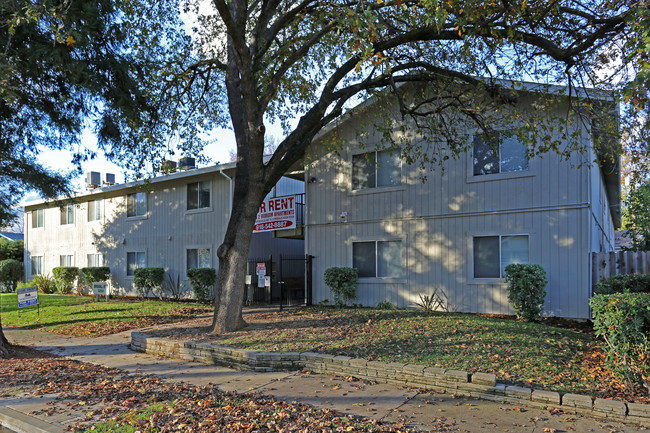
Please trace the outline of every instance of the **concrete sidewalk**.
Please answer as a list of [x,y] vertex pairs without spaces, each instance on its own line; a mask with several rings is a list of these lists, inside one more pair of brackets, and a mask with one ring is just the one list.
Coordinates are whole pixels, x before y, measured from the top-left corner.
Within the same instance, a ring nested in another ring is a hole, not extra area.
[[[552,414],[548,411],[521,405],[517,406],[467,398],[455,399],[447,394],[426,393],[388,384],[374,384],[361,381],[349,382],[340,377],[290,372],[256,373],[171,359],[164,359],[131,351],[128,347],[131,331],[99,338],[85,338],[62,336],[44,332],[5,327],[4,332],[10,342],[28,346],[77,360],[120,369],[131,373],[152,374],[171,381],[182,381],[198,385],[213,383],[223,390],[241,392],[257,391],[289,402],[297,401],[321,408],[330,408],[343,413],[393,422],[403,421],[412,427],[424,431],[465,432],[517,432],[525,433],[574,431],[600,433],[649,431],[645,428],[561,413]],[[62,432],[83,415],[62,407],[53,412],[47,396],[19,396],[0,400],[0,424],[18,432]]]

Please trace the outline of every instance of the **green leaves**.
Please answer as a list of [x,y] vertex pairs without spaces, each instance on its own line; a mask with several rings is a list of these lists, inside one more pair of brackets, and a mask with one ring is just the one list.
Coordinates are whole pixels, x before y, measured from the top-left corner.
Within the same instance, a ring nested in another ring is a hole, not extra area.
[[618,375],[628,381],[643,384],[650,393],[650,293],[622,293],[609,295],[596,295],[590,301],[590,305],[593,310],[594,320],[594,329],[597,335],[601,336],[605,339],[608,364]]

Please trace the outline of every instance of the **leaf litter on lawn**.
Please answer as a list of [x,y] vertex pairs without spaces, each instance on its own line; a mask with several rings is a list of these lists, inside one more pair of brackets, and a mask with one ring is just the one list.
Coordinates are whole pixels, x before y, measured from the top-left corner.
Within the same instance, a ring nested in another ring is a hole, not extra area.
[[176,431],[191,432],[339,432],[410,432],[408,428],[399,424],[386,424],[376,420],[349,417],[328,409],[318,409],[298,403],[289,403],[256,393],[238,394],[219,390],[216,385],[197,386],[179,382],[168,382],[152,376],[128,374],[123,371],[80,362],[47,354],[15,345],[9,358],[0,358],[0,375],[3,379],[0,389],[0,397],[15,396],[19,393],[54,397],[42,414],[51,415],[68,410],[84,414],[73,427],[73,431],[113,431],[168,432]]
[[369,308],[346,308],[312,307],[278,312],[250,313],[245,315],[248,326],[241,330],[217,336],[208,334],[207,321],[172,326],[147,333],[153,336],[192,341],[250,350],[295,352],[308,351],[388,362],[399,362],[474,372],[494,373],[500,383],[613,398],[622,398],[630,402],[650,403],[647,392],[641,388],[623,384],[604,363],[600,341],[593,334],[590,323],[558,318],[543,318],[540,324],[516,321],[512,316],[502,316],[453,313],[429,313],[411,310],[380,310]]

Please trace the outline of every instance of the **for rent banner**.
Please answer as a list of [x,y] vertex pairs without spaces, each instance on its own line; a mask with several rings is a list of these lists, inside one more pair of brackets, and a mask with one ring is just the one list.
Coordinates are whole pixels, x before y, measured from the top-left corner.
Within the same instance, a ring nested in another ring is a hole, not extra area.
[[291,229],[296,227],[296,195],[291,195],[266,199],[261,205],[259,210],[254,228],[254,232],[262,232],[276,230]]

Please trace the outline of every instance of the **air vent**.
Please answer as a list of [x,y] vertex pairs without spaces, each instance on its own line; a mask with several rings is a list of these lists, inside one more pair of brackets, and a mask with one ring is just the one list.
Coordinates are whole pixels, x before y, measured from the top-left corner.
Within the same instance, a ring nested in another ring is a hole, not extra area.
[[185,157],[180,159],[178,165],[179,165],[179,169],[184,170],[194,169],[195,167],[195,158],[187,157]]
[[167,160],[163,160],[160,166],[160,170],[158,170],[162,173],[171,173],[176,172],[177,167],[177,163],[175,161]]
[[115,174],[111,173],[105,173],[104,176],[103,184],[108,185],[114,185],[115,183]]
[[92,172],[86,172],[86,186],[89,188],[96,188],[100,186],[101,181],[101,177],[99,172],[95,172],[91,171]]

